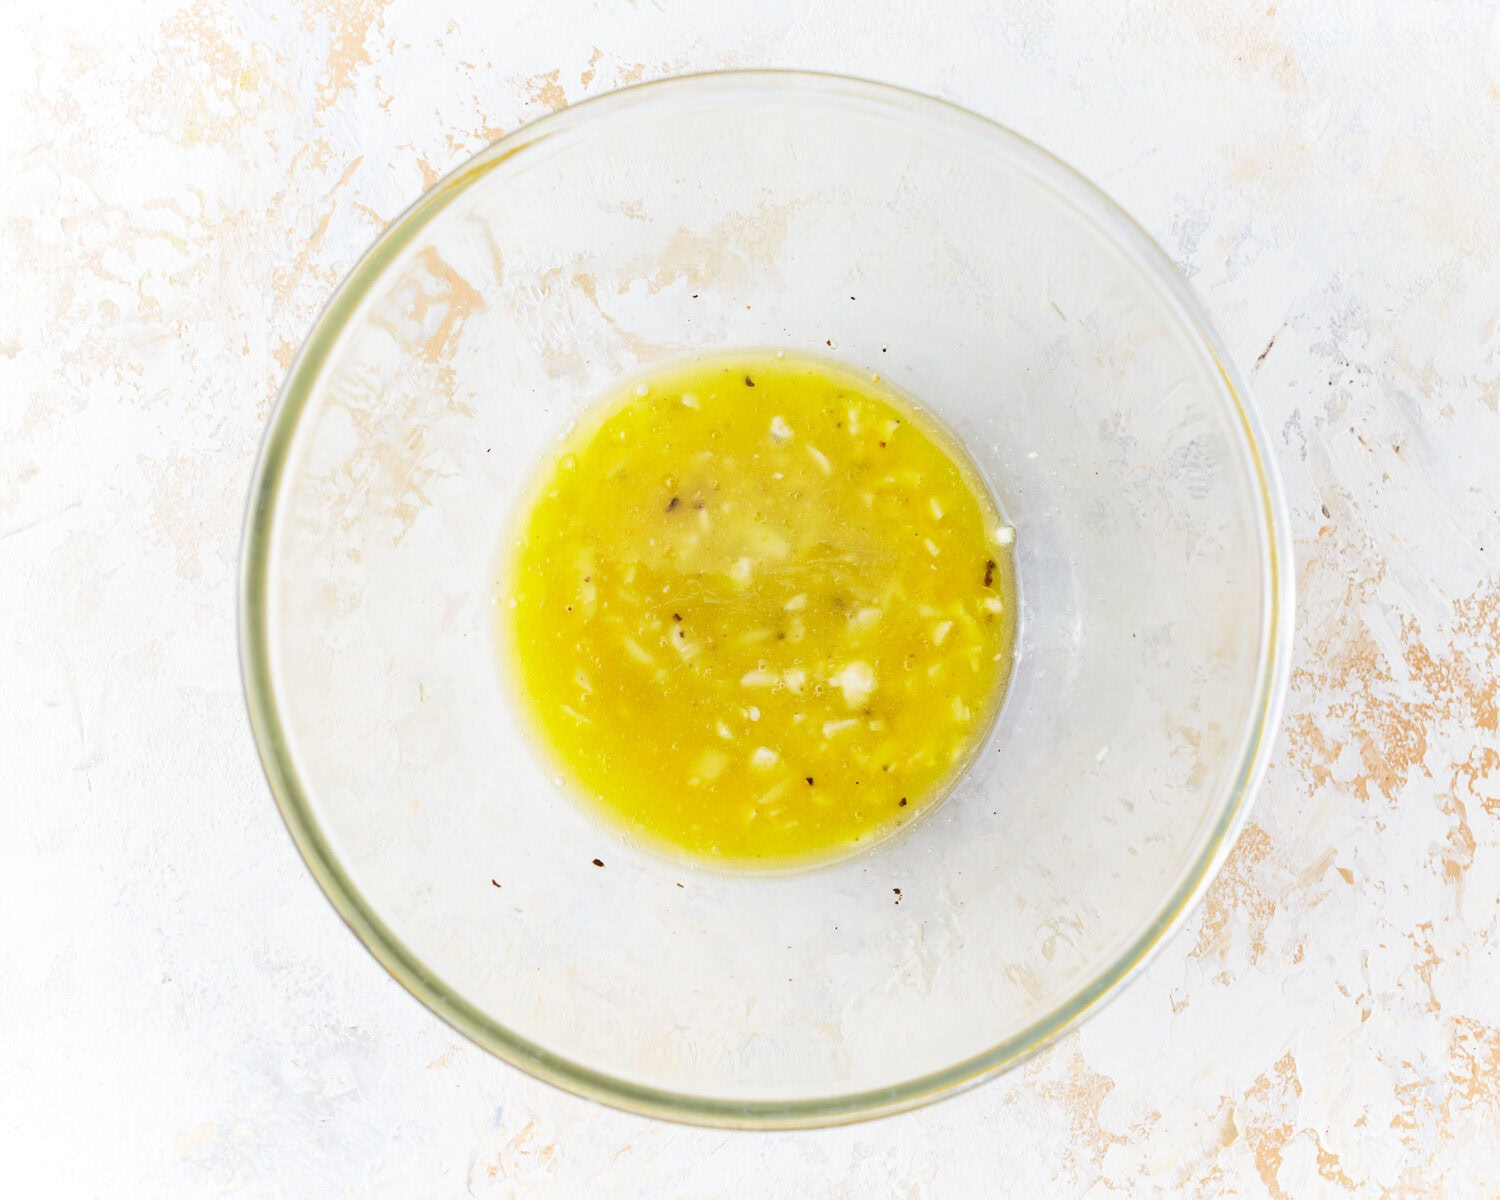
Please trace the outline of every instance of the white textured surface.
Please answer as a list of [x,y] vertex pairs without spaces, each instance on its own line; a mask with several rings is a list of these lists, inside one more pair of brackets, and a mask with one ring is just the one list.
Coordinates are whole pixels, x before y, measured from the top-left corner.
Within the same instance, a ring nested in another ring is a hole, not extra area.
[[[1500,285],[1500,20],[1488,4],[1163,3],[756,4],[514,4],[357,0],[84,4],[29,0],[0,15],[0,739],[6,826],[0,850],[0,1158],[25,1195],[829,1197],[1491,1195],[1500,1176],[1500,684]],[[1252,825],[1208,901],[1138,982],[1081,1031],[1013,1075],[935,1108],[853,1129],[771,1136],[683,1129],[614,1113],[536,1084],[457,1039],[391,982],[339,923],[292,849],[262,782],[240,703],[234,645],[234,585],[242,498],[258,437],[281,376],[318,305],[361,249],[436,174],[532,115],[624,82],[682,70],[747,65],[815,66],[900,82],[968,104],[1054,149],[1123,202],[1190,274],[1253,383],[1287,482],[1300,573],[1297,661],[1286,727]]]

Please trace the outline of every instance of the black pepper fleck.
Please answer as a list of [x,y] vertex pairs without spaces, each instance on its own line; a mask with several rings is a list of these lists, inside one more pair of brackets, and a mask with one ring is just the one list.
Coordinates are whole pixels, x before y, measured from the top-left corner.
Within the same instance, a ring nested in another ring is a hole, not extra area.
[[674,612],[672,615],[675,622],[681,622],[683,618],[679,613]]
[[908,802],[906,797],[900,798],[898,806],[906,806]]
[[997,563],[992,558],[986,561],[983,585],[988,588],[992,586]]
[[502,886],[496,880],[492,878],[491,882],[494,887],[499,888]]
[[814,778],[810,776],[804,778],[808,786],[814,786]]
[[604,863],[601,859],[596,857],[592,861],[593,865],[597,867],[604,867]]
[[673,496],[668,503],[666,507],[666,511],[671,512],[680,506],[680,498],[676,496]]
[[756,386],[752,377],[747,374],[744,378],[746,386],[752,388]]

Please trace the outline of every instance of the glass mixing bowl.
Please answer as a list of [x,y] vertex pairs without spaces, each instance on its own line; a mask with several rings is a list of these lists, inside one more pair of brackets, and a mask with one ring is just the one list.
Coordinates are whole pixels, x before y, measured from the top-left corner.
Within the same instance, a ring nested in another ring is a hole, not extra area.
[[[269,780],[298,848],[343,918],[394,977],[458,1031],[532,1074],[619,1107],[688,1121],[758,1127],[831,1123],[916,1105],[1006,1069],[1078,1020],[1141,965],[1200,894],[1229,848],[1266,761],[1286,680],[1291,584],[1283,504],[1246,390],[1189,290],[1164,254],[1109,199],[1048,154],[1003,128],[934,99],[851,79],[787,73],[724,73],[637,86],[575,106],[505,137],[439,183],[384,234],[333,297],[302,349],[271,421],[251,494],[244,554],[241,641],[249,712]],[[691,867],[630,843],[569,797],[527,740],[497,658],[494,595],[500,543],[534,467],[579,413],[620,379],[660,361],[736,346],[812,350],[873,372],[920,401],[961,438],[1017,530],[1021,639],[1007,699],[980,757],[941,807],[868,853],[803,873],[752,876]]]

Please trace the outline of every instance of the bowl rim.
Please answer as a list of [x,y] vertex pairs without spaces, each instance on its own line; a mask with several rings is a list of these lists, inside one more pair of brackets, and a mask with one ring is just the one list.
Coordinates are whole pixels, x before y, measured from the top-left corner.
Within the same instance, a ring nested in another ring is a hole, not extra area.
[[[494,142],[442,177],[382,232],[324,304],[295,359],[269,417],[249,486],[241,549],[238,630],[241,676],[249,720],[267,782],[293,841],[329,902],[369,952],[403,987],[452,1028],[514,1067],[572,1093],[633,1113],[700,1125],[753,1129],[787,1129],[839,1124],[895,1113],[961,1092],[1016,1066],[1078,1024],[1138,973],[1194,907],[1229,853],[1265,772],[1283,708],[1290,673],[1293,585],[1287,511],[1275,463],[1245,384],[1187,281],[1150,235],[1101,190],[1054,155],[1002,125],[951,102],[891,84],[835,74],[793,70],[731,70],[678,75],[610,91],[533,120]],[[508,160],[559,134],[622,109],[636,109],[716,90],[797,92],[812,99],[842,98],[906,118],[956,127],[1009,152],[1010,157],[1096,226],[1146,274],[1214,361],[1244,437],[1238,442],[1261,501],[1262,622],[1257,679],[1240,762],[1207,840],[1154,917],[1110,963],[1049,1012],[1004,1041],[942,1069],[887,1087],[804,1099],[728,1100],[642,1085],[586,1066],[507,1029],[443,982],[384,923],[347,875],[325,836],[294,768],[276,702],[270,666],[267,592],[278,495],[290,447],[315,382],[347,324],[389,264],[461,192]]]

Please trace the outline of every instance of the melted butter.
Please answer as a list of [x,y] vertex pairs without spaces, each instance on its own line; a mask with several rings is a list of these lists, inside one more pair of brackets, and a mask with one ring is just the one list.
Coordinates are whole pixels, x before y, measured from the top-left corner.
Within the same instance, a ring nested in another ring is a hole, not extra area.
[[610,818],[654,843],[728,863],[784,866],[832,858],[877,840],[932,805],[972,759],[997,709],[1012,658],[1015,610],[1011,539],[986,489],[952,441],[898,395],[821,360],[742,354],[663,370],[602,404],[545,465],[505,572],[502,630],[520,692],[541,739],[579,791]]

